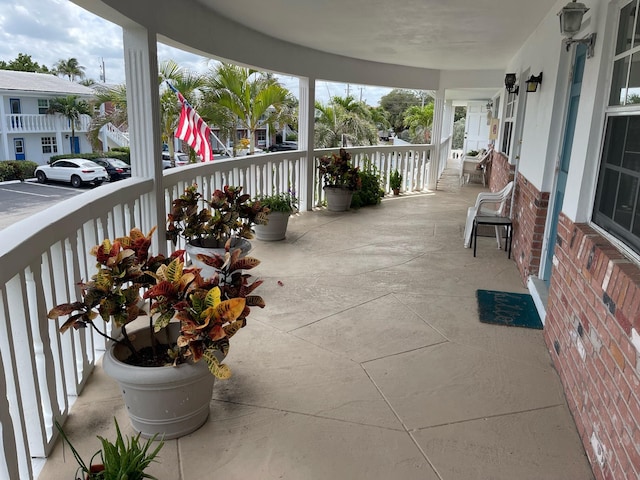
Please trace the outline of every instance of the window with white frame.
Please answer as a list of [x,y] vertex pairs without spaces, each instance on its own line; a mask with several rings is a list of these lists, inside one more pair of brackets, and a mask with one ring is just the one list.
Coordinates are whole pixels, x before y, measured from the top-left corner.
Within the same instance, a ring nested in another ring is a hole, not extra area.
[[258,146],[265,146],[266,144],[266,130],[264,129],[257,129],[256,132],[257,142]]
[[50,100],[48,99],[38,99],[38,113],[41,114],[47,114],[49,110],[50,104]]
[[636,252],[640,254],[640,34],[637,15],[639,0],[634,0],[623,5],[619,12],[615,52],[612,67],[612,81],[609,96],[609,104],[606,110],[606,123],[593,214],[593,222],[603,228],[627,245]]
[[514,92],[510,93],[508,91],[505,106],[505,114],[503,130],[501,150],[505,155],[509,156],[510,154],[512,139],[513,129],[515,121],[516,109],[516,104],[517,94]]
[[57,142],[55,137],[41,137],[42,151],[42,153],[47,154],[56,153],[58,152],[57,147]]

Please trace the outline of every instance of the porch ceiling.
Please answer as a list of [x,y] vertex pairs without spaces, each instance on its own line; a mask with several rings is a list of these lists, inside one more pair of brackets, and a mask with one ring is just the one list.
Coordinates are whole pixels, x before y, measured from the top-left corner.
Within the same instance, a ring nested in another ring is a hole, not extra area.
[[391,0],[325,0],[321,2],[280,0],[196,0],[215,13],[254,30],[275,38],[329,53],[365,60],[414,67],[447,70],[503,70],[511,58],[556,2],[556,0]]

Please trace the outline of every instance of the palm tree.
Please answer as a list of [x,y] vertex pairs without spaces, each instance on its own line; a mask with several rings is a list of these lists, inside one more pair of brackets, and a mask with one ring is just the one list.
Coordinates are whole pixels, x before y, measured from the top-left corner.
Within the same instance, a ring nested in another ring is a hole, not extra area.
[[326,105],[316,102],[316,111],[315,146],[319,148],[325,148],[345,146],[349,143],[353,145],[373,144],[377,142],[377,131],[371,117],[368,106],[361,102],[356,102],[352,96],[344,97],[333,97],[330,103]]
[[124,131],[128,130],[127,110],[126,87],[125,83],[119,85],[111,86],[97,85],[95,89],[96,93],[95,102],[98,106],[104,105],[103,113],[92,118],[92,123],[88,132],[90,141],[94,149],[99,149],[99,130],[106,124],[111,123],[117,128]]
[[206,89],[209,94],[209,98],[228,110],[236,117],[240,125],[248,131],[250,144],[250,154],[255,152],[255,131],[269,123],[289,97],[289,92],[276,81],[273,77],[255,70],[234,65],[222,63],[208,78]]
[[77,153],[74,140],[75,136],[75,125],[81,115],[91,113],[90,105],[84,100],[79,100],[78,96],[74,95],[56,98],[50,101],[48,113],[59,113],[69,120],[71,128],[71,147],[72,153]]
[[408,127],[413,140],[417,141],[419,143],[428,143],[430,139],[430,136],[433,119],[433,112],[434,106],[433,101],[423,106],[419,106],[415,105],[410,107],[405,111],[404,118],[404,124]]
[[82,79],[85,75],[84,73],[85,67],[80,65],[77,59],[72,57],[66,60],[60,59],[54,66],[55,71],[57,75],[67,76],[71,82],[77,77]]

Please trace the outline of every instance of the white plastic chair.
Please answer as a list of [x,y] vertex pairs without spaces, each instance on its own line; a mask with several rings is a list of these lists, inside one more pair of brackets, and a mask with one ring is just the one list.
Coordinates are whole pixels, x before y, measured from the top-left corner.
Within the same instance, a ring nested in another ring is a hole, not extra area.
[[491,148],[490,150],[479,153],[476,157],[464,156],[463,158],[460,173],[460,185],[462,186],[470,181],[471,176],[480,176],[482,180],[483,186],[485,186],[485,165],[489,159],[492,152]]
[[[468,208],[467,216],[464,234],[464,244],[465,248],[470,248],[471,238],[474,220],[476,216],[502,216],[507,202],[512,194],[513,186],[513,181],[511,181],[501,190],[497,192],[482,192],[478,194],[476,201],[475,206]],[[495,225],[496,239],[498,244],[498,248],[501,248],[501,244],[499,227]]]

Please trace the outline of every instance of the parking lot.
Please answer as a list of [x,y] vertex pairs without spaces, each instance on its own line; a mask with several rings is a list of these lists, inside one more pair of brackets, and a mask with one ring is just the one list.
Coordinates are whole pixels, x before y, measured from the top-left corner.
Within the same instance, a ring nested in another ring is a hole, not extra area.
[[46,209],[54,204],[82,193],[94,187],[88,186],[83,186],[80,188],[75,188],[62,184],[39,184],[34,181],[26,181],[24,182],[10,182],[0,183],[0,230],[21,220],[36,212]]

